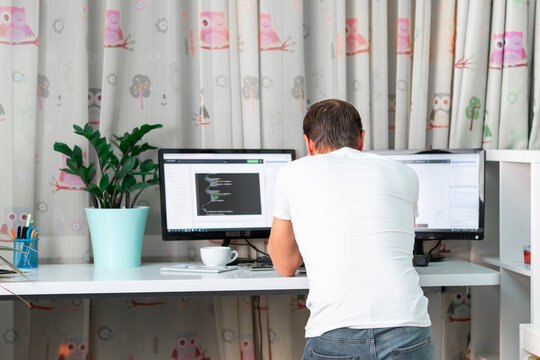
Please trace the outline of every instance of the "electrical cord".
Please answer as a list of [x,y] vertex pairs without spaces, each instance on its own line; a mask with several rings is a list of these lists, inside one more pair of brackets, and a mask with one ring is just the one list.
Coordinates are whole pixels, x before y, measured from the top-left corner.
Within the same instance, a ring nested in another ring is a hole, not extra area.
[[428,255],[432,255],[431,254],[436,248],[440,246],[441,242],[441,240],[438,240],[438,241],[435,246],[431,248],[428,252]]
[[248,239],[249,238],[244,238],[245,241],[248,245],[249,246],[253,249],[258,253],[260,253],[266,256],[269,256],[269,254],[260,250],[251,243]]

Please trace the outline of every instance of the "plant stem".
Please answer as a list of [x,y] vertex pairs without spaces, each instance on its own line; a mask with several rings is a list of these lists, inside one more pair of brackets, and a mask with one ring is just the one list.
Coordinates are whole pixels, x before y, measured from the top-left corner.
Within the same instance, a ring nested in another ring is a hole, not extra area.
[[120,208],[123,198],[124,194],[122,191],[119,195],[119,197],[117,201],[116,202],[114,207],[116,208]]
[[145,189],[140,189],[136,195],[135,196],[131,204],[131,208],[133,208],[135,205],[138,198],[143,191]]
[[[120,160],[119,163],[118,168],[113,168],[114,175],[110,183],[112,186],[116,181],[120,181],[120,179],[118,177],[118,173],[120,172],[121,162]],[[113,186],[113,194],[112,192],[111,199],[113,203],[117,195],[117,187],[115,186]],[[118,202],[120,205],[121,201],[121,197],[120,196],[120,201]],[[120,206],[119,204],[118,208]]]
[[90,197],[95,208],[98,208],[99,207],[97,199],[94,194],[89,193],[90,195]]
[[126,208],[130,208],[130,193],[126,191],[125,194],[125,202]]

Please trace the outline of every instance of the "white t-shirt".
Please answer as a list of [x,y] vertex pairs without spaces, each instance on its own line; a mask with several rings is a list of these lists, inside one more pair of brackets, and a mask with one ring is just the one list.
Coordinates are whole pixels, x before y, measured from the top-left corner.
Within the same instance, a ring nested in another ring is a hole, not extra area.
[[306,337],[319,336],[328,331],[344,327],[361,329],[404,326],[426,327],[431,325],[427,309],[428,301],[419,285],[419,277],[412,265],[412,253],[414,241],[414,219],[417,215],[418,179],[413,170],[399,162],[345,147],[331,153],[305,157],[285,166],[279,173],[276,184],[273,216],[286,220],[291,220],[298,245],[304,261],[309,282],[309,293],[306,306],[310,309],[310,317],[306,327]]

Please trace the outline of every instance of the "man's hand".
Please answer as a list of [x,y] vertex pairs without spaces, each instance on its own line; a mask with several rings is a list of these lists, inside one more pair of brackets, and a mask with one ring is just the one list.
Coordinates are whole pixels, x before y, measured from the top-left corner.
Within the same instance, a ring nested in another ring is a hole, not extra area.
[[285,220],[274,217],[268,246],[269,254],[272,260],[274,267],[281,275],[289,277],[294,275],[299,266],[304,262],[297,246],[291,220]]

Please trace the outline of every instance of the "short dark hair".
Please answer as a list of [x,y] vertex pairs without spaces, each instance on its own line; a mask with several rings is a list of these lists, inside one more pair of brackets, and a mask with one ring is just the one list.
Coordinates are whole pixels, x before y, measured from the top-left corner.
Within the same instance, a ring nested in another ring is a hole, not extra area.
[[310,107],[305,116],[303,123],[303,132],[313,143],[317,150],[331,150],[346,147],[357,148],[359,137],[363,129],[361,119],[359,113],[353,105],[347,102],[336,99],[327,99],[314,104]]

